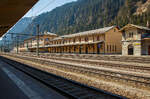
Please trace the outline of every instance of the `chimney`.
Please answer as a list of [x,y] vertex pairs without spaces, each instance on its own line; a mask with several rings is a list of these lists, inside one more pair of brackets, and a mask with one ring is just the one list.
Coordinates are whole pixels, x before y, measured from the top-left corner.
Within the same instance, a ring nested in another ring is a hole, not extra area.
[[147,27],[150,28],[150,25],[148,19],[147,22]]

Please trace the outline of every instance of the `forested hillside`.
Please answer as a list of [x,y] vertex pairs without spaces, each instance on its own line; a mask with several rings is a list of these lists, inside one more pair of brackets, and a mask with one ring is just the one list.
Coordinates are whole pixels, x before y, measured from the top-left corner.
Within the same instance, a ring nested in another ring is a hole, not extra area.
[[[126,1],[124,5],[120,8],[120,10],[118,14],[115,18],[111,23],[112,24],[116,24],[121,27],[129,23],[130,23],[138,25],[146,26],[148,20],[150,23],[150,0],[124,0]],[[143,12],[141,8],[143,7]],[[147,4],[147,6],[144,5]],[[144,10],[145,9],[147,10]]]
[[[53,11],[42,14],[36,17],[33,21],[26,29],[24,32],[29,33],[34,33],[36,32],[36,28],[35,25],[38,24],[40,25],[40,32],[48,31],[51,32],[56,33],[60,35],[76,33],[76,32],[99,28],[112,25],[117,25],[121,27],[129,23],[133,23],[139,25],[143,25],[145,26],[148,19],[150,22],[150,8],[149,3],[150,5],[150,0],[78,0],[77,2],[73,2],[62,6],[55,9]],[[144,6],[146,10],[139,10]],[[147,6],[143,5],[146,4]]]
[[[32,22],[32,18],[28,17],[23,17],[25,18],[20,19],[20,21],[13,26],[8,32],[9,33],[15,33],[14,36],[18,35],[17,34],[18,32],[18,34],[25,30],[30,23]],[[11,40],[11,35],[7,35],[7,39],[10,40]],[[23,38],[24,38],[24,37],[23,36]]]
[[14,33],[18,33],[22,32],[25,28],[27,28],[28,25],[32,22],[32,18],[28,17],[23,17],[25,18],[20,19],[20,21],[14,25],[10,31],[8,32]]

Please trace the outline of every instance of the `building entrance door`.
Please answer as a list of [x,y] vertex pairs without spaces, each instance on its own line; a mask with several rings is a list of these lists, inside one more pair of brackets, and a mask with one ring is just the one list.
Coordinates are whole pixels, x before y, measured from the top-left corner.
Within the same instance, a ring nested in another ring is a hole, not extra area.
[[148,55],[150,55],[150,45],[148,48]]
[[79,48],[79,54],[83,53],[81,52],[82,48],[82,47],[81,45]]
[[84,50],[86,50],[86,54],[88,54],[88,45],[86,45],[86,49]]
[[97,54],[100,54],[100,44],[97,44]]
[[134,53],[134,49],[133,45],[129,45],[128,48],[128,55],[133,55]]

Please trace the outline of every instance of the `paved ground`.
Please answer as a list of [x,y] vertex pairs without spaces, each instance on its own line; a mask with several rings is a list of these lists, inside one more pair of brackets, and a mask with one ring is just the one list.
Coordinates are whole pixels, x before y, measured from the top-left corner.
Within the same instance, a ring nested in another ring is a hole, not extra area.
[[[29,99],[16,85],[6,74],[4,71],[2,71],[1,67],[0,69],[0,99]],[[2,65],[4,64],[0,64],[0,66]]]
[[0,60],[0,99],[66,99],[65,97],[56,92],[52,89],[49,88],[39,82],[38,82],[30,77],[21,72],[17,70],[11,66],[7,64]]

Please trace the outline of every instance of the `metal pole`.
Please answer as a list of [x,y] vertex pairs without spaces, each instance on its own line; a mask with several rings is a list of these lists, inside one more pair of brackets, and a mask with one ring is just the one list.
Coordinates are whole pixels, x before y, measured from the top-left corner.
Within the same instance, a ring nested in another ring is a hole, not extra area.
[[4,53],[6,50],[6,36],[4,36]]
[[[11,34],[11,39],[12,43],[11,46],[11,50],[15,50],[14,49],[15,47],[14,38],[13,34]],[[14,51],[12,51],[12,52],[13,52]]]
[[39,25],[37,25],[37,38],[36,36],[37,40],[37,48],[36,51],[38,57],[39,55]]
[[18,49],[19,45],[18,47],[19,40],[18,42],[19,39],[19,36],[17,36],[17,55],[19,51],[19,47]]

